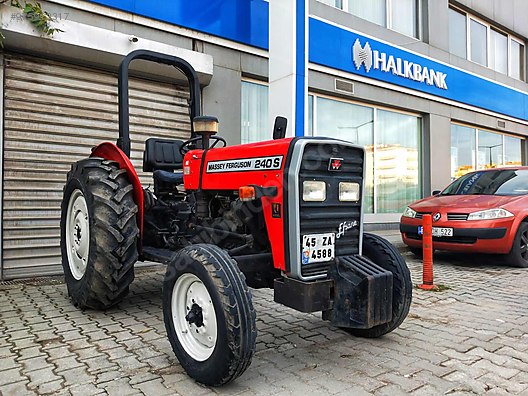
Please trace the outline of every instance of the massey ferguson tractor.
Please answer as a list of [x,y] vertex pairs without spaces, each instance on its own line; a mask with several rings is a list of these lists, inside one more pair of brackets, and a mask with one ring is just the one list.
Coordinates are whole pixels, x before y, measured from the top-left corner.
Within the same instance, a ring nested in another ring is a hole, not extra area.
[[[227,147],[225,140],[217,135],[218,121],[213,117],[200,116],[200,87],[196,73],[189,63],[179,58],[138,49],[125,57],[119,68],[119,138],[116,144],[105,142],[93,148],[90,156],[74,164],[68,174],[61,209],[61,252],[68,292],[75,305],[82,309],[108,309],[124,299],[134,278],[134,264],[139,260],[166,264],[162,301],[166,331],[174,352],[186,372],[198,382],[211,386],[219,386],[234,380],[248,368],[255,350],[257,329],[250,288],[273,288],[275,301],[302,312],[322,312],[322,318],[353,335],[364,337],[379,337],[397,328],[407,316],[411,302],[412,288],[409,271],[399,252],[382,237],[362,232],[365,155],[363,148],[341,140],[307,137],[285,138],[286,119],[278,118],[270,141]],[[128,73],[130,63],[138,59],[174,66],[187,77],[190,90],[191,137],[187,141],[150,138],[145,143],[143,170],[153,174],[153,189],[143,188],[130,159]]]

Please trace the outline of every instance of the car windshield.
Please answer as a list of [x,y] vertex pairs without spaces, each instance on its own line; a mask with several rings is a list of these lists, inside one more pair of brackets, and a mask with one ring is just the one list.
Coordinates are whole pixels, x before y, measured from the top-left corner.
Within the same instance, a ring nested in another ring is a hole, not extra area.
[[524,195],[528,194],[528,170],[510,169],[506,170],[497,170],[479,171],[466,174],[455,181],[444,190],[440,195]]

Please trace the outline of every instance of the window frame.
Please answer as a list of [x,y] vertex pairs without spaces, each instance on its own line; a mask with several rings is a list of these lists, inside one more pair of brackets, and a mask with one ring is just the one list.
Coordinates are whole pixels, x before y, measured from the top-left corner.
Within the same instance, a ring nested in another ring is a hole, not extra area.
[[[520,37],[513,35],[507,31],[480,18],[460,8],[450,4],[448,8],[463,15],[466,17],[466,59],[481,66],[486,67],[499,73],[520,81],[525,81],[526,75],[526,64],[522,64],[520,78],[514,77],[512,75],[512,71],[511,42],[514,41],[520,45],[523,50],[523,54],[525,57],[526,44]],[[495,69],[493,64],[491,66],[491,54],[492,50],[491,45],[491,30],[507,36],[507,73],[503,73]],[[486,27],[486,37],[487,41],[486,46],[486,65],[483,65],[473,60],[471,54],[471,21],[474,21]]]
[[[398,33],[415,39],[420,40],[422,36],[422,10],[421,1],[417,0],[413,0],[415,3],[416,8],[415,31],[415,35],[410,36],[405,33],[400,32],[393,29],[393,20],[392,16],[393,2],[395,0],[385,0],[385,16],[386,26],[378,25],[394,31]],[[342,0],[341,8],[324,3],[323,4],[339,9],[352,15],[356,15],[349,12],[348,1],[346,0]],[[372,23],[378,24],[377,23],[364,19]]]
[[[500,154],[501,160],[501,164],[497,164],[497,166],[502,167],[507,167],[509,166],[504,164],[505,152],[505,137],[512,137],[520,140],[521,146],[521,166],[525,166],[527,159],[525,154],[522,148],[523,142],[527,140],[523,136],[491,129],[483,128],[476,126],[455,121],[451,121],[450,126],[455,125],[463,127],[472,129],[473,130],[475,146],[474,155],[473,161],[475,165],[475,169],[472,171],[482,170],[479,167],[479,132],[483,132],[492,133],[501,136],[501,144],[502,148]],[[452,181],[453,180],[457,179],[453,177],[453,168],[450,171]],[[450,129],[450,133],[452,133],[452,129]]]
[[[373,155],[374,161],[376,160],[378,131],[379,126],[377,120],[379,110],[412,116],[418,118],[419,128],[419,132],[418,143],[419,147],[418,152],[418,175],[420,194],[418,195],[423,197],[424,191],[424,177],[423,173],[425,168],[423,148],[424,148],[424,119],[422,114],[410,111],[402,110],[386,106],[353,100],[316,92],[310,91],[307,94],[313,98],[312,105],[312,130],[304,136],[321,136],[317,134],[317,98],[321,98],[371,108],[373,111],[373,124],[372,128],[373,138]],[[377,176],[377,170],[374,165],[373,174],[373,199],[372,203],[373,209],[373,213],[365,213],[365,216],[377,216],[376,219],[381,218],[378,216],[388,216],[387,219],[395,213],[377,213],[378,208],[377,199],[378,190],[376,182]]]

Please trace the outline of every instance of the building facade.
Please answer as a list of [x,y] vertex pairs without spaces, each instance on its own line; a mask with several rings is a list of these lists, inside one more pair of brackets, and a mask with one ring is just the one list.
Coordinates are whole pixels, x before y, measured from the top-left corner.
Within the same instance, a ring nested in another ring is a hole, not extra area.
[[[525,164],[528,129],[528,86],[526,82],[526,39],[528,35],[528,3],[511,0],[296,0],[304,11],[306,44],[306,93],[303,134],[335,137],[365,146],[367,159],[365,220],[375,226],[395,226],[405,205],[447,185],[452,179],[472,169]],[[71,163],[88,155],[97,142],[117,139],[117,67],[122,56],[136,49],[147,49],[181,57],[193,64],[202,83],[202,113],[219,117],[221,134],[232,144],[270,139],[269,38],[283,31],[266,0],[230,0],[158,1],[100,0],[95,1],[65,0],[41,2],[61,30],[53,38],[41,37],[15,8],[0,6],[5,45],[0,55],[0,72],[2,197],[0,208],[2,212],[0,278],[60,273],[59,223],[62,188]],[[130,83],[132,159],[139,170],[146,137],[188,137],[190,129],[187,106],[188,90],[181,75],[169,68],[137,62],[133,66]],[[140,175],[148,185],[148,175]],[[289,127],[289,133],[300,133]]]

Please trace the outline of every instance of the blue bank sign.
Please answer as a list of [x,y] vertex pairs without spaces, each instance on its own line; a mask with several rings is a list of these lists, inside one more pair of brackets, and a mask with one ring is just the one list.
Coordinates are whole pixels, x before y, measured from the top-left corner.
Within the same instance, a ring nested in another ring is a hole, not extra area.
[[309,25],[309,61],[313,63],[417,91],[524,120],[528,120],[528,97],[527,93],[516,90],[403,49],[385,43],[315,18],[311,17]]
[[400,58],[371,48],[368,40],[362,48],[359,37],[352,47],[352,58],[357,70],[363,65],[366,72],[369,73],[371,68],[419,82],[442,89],[448,89],[446,82],[447,74],[405,59]]

